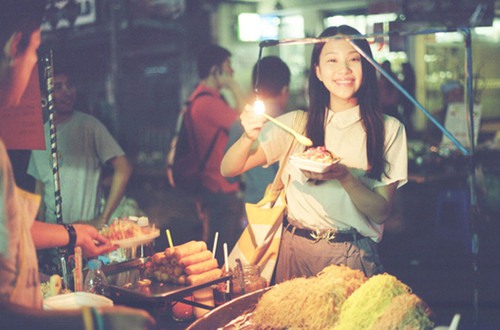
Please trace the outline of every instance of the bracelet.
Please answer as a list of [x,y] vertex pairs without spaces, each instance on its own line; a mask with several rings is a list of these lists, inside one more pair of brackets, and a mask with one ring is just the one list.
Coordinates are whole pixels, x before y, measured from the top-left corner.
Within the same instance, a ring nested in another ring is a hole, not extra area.
[[71,253],[73,253],[77,238],[76,230],[75,229],[73,225],[69,224],[63,224],[64,228],[67,230],[69,237],[69,241],[66,247],[70,252]]

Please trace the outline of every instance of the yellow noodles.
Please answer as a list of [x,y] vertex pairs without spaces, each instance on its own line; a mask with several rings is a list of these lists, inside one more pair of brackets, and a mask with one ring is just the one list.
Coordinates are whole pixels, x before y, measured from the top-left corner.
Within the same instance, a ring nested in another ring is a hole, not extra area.
[[434,323],[428,319],[428,312],[425,306],[419,297],[414,294],[408,293],[403,293],[393,299],[389,306],[385,309],[384,313],[375,323],[372,327],[372,329],[388,330],[409,330],[430,329],[434,327]]
[[263,295],[256,308],[253,321],[259,329],[282,328],[305,329],[324,329],[330,327],[336,322],[340,308],[347,297],[363,283],[366,279],[362,272],[343,266],[332,265],[325,268],[317,277],[305,278],[298,278],[281,283]]
[[256,329],[315,329],[350,330],[354,329],[387,330],[406,330],[429,329],[433,328],[433,323],[428,317],[428,311],[420,298],[411,292],[410,288],[395,277],[388,274],[376,275],[368,279],[359,271],[343,266],[332,265],[327,267],[315,277],[293,279],[277,285],[263,295],[257,305],[251,320]]
[[367,281],[346,300],[342,306],[338,322],[334,328],[335,330],[370,329],[375,322],[384,312],[393,299],[395,297],[401,294],[410,292],[410,288],[401,282],[394,276],[388,274],[374,275]]

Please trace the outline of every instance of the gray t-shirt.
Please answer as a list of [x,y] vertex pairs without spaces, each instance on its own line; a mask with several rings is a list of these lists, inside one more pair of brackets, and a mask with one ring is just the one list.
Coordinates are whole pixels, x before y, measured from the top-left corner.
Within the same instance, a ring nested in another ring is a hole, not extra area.
[[[123,151],[104,125],[92,116],[79,112],[75,112],[70,120],[56,126],[59,167],[59,175],[62,203],[62,217],[64,223],[71,223],[81,220],[91,220],[98,217],[101,198],[100,179],[102,166],[109,160],[117,156],[125,155]],[[50,132],[48,122],[44,125],[46,144],[46,150],[36,150],[32,151],[28,168],[28,174],[44,184],[45,222],[56,223],[53,165],[50,144]]]

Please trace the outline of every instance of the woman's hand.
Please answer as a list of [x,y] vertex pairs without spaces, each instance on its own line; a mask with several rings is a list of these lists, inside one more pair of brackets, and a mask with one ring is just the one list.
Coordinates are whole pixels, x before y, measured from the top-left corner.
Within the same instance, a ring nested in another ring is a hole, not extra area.
[[266,121],[266,119],[263,115],[256,114],[253,108],[253,105],[247,104],[244,111],[240,114],[241,123],[244,129],[245,133],[245,137],[253,141],[257,139],[261,129]]
[[73,224],[76,232],[77,238],[75,245],[81,247],[83,252],[86,257],[92,257],[108,253],[116,249],[107,238],[100,234],[96,228],[90,225],[84,224]]
[[332,165],[329,170],[323,173],[320,173],[303,170],[302,171],[307,178],[311,180],[319,181],[338,180],[341,182],[347,178],[350,174],[350,173],[346,165],[339,163],[335,163],[337,164]]

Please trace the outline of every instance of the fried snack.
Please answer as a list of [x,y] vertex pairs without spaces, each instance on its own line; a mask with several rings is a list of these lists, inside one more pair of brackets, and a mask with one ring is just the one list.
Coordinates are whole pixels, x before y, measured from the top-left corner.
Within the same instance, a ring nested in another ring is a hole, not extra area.
[[180,266],[178,261],[171,253],[169,257],[165,252],[158,252],[152,256],[150,261],[145,264],[144,273],[144,277],[155,279],[160,282],[178,284],[183,285],[187,284],[186,279],[187,274],[186,273],[184,267]]
[[411,293],[403,293],[403,294],[396,296],[387,307],[382,315],[373,325],[370,329],[391,330],[411,330],[430,329],[434,328],[434,323],[429,318],[430,311],[419,297]]
[[180,260],[185,257],[207,250],[207,247],[205,242],[201,241],[190,241],[181,245],[175,246],[171,248],[167,248],[164,252],[168,255],[174,255],[177,260]]
[[252,320],[256,327],[268,329],[272,328],[315,329],[328,329],[336,322],[340,308],[349,295],[365,282],[366,278],[361,271],[342,266],[331,265],[327,267],[315,277],[294,279],[278,284],[262,296],[256,307]]
[[185,267],[187,267],[204,261],[208,260],[212,258],[212,254],[210,250],[206,250],[204,251],[192,254],[188,256],[186,256],[179,260],[179,264]]
[[209,270],[202,273],[190,275],[187,278],[187,283],[191,285],[195,285],[207,282],[219,278],[222,274],[222,270],[219,268],[215,268],[210,270]]
[[395,277],[386,273],[374,276],[370,278],[347,298],[341,307],[338,321],[333,329],[337,330],[368,329],[372,329],[373,324],[382,316],[395,297],[410,292],[410,288]]
[[[200,277],[203,279],[207,278],[207,274],[215,274],[209,272],[218,267],[217,260],[213,258],[212,253],[207,250],[206,242],[198,241],[191,241],[181,245],[165,249],[165,251],[156,253],[152,256],[150,261],[145,264],[144,274],[146,277],[155,279],[160,282],[184,285],[189,284],[193,284],[192,281],[188,281],[188,276],[195,275],[195,279]],[[220,271],[217,277],[209,279],[215,279],[220,276]]]

